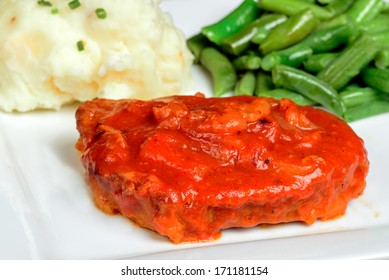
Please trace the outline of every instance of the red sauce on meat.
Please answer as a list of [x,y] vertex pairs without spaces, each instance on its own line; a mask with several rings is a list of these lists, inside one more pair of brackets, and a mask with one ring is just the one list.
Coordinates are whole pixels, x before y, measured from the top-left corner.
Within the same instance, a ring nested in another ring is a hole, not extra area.
[[191,241],[211,240],[218,237],[222,229],[234,227],[250,227],[260,224],[271,224],[300,221],[311,224],[318,219],[325,220],[344,214],[349,200],[358,197],[363,191],[369,164],[363,142],[344,121],[326,111],[308,106],[298,106],[290,100],[278,100],[245,96],[225,98],[204,98],[200,93],[195,96],[177,96],[149,101],[131,100],[116,101],[103,99],[85,102],[77,111],[77,127],[81,135],[76,147],[83,153],[82,161],[86,171],[87,182],[92,188],[97,205],[106,213],[120,213],[145,227],[167,236],[175,243]]

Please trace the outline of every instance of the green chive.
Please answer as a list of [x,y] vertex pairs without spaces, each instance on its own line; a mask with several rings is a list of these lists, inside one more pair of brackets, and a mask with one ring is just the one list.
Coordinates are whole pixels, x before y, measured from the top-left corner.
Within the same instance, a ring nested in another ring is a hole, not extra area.
[[96,14],[98,18],[103,19],[105,19],[107,17],[107,13],[106,13],[105,9],[101,8],[97,8],[95,11]]
[[43,6],[52,6],[52,3],[48,1],[43,0],[39,0],[38,2],[37,0],[38,5]]
[[81,40],[77,42],[77,47],[78,51],[83,51],[84,49],[84,44],[82,40]]
[[68,5],[70,9],[74,9],[78,8],[81,4],[79,0],[74,0],[70,2],[69,1]]
[[52,8],[51,11],[52,14],[58,14],[59,12],[58,8]]

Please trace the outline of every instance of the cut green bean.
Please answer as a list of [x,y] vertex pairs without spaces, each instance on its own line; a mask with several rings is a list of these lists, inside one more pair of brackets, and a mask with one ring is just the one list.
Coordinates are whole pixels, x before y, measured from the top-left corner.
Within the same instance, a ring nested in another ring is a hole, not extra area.
[[345,12],[351,7],[354,2],[354,0],[338,0],[336,1],[332,1],[324,8],[326,9],[334,16],[336,16],[341,14]]
[[251,71],[248,71],[240,78],[236,84],[234,91],[234,95],[236,96],[245,95],[254,95],[255,88],[256,84],[256,78],[255,74]]
[[356,0],[349,10],[348,9],[347,13],[356,24],[363,24],[370,21],[378,15],[383,7],[383,1],[381,0]]
[[208,70],[212,78],[213,84],[213,92],[215,96],[220,96],[233,90],[234,86],[237,81],[237,76],[234,68],[228,58],[216,49],[211,47],[207,47],[202,50],[200,58],[200,62],[203,67]]
[[313,73],[317,73],[324,69],[328,65],[340,54],[337,53],[323,53],[319,54],[316,54],[311,56],[306,60],[303,63],[305,71],[306,70],[309,72]]
[[381,32],[373,34],[371,36],[373,40],[377,45],[379,48],[383,49],[388,48],[389,44],[389,32]]
[[260,57],[261,54],[260,54],[259,50],[255,49],[249,49],[245,51],[242,55],[252,55]]
[[289,99],[293,101],[297,104],[302,106],[309,105],[315,105],[318,103],[300,94],[286,89],[278,88],[279,89],[274,89],[269,91],[263,92],[258,96],[267,97],[271,97],[278,100],[285,99]]
[[379,14],[379,15],[370,21],[367,22],[362,24],[360,27],[362,30],[368,34],[378,33],[383,32],[388,32],[389,30],[389,14]]
[[353,78],[358,75],[363,68],[368,65],[368,63],[374,59],[378,51],[378,47],[370,37],[364,35],[361,36],[340,53],[339,56],[330,63],[323,70],[318,73],[317,77],[331,85],[335,90],[340,90],[346,86],[349,81]]
[[[318,3],[322,4],[322,5],[334,3],[335,2],[339,2],[343,0],[317,0]],[[316,2],[316,1],[312,1],[315,2]]]
[[384,93],[381,92],[369,87],[361,87],[353,85],[347,87],[340,93],[339,94],[344,103],[346,108],[348,108],[368,103],[374,100],[384,97]]
[[[266,14],[250,23],[237,32],[228,37],[222,41],[222,47],[224,51],[230,54],[238,55],[248,49],[253,38],[259,34],[264,34],[265,38],[271,29],[283,22],[288,18],[284,15],[278,14]],[[255,39],[258,41],[258,38]]]
[[384,69],[389,67],[389,49],[382,49],[384,50],[380,50],[375,58],[375,66],[380,69]]
[[350,23],[331,27],[325,29],[321,29],[310,34],[309,36],[298,43],[288,48],[278,51],[271,52],[263,58],[262,69],[269,71],[276,65],[281,64],[295,67],[299,67],[304,60],[305,62],[312,53],[325,52],[329,51],[347,42],[353,33],[353,25]]
[[345,24],[349,24],[351,22],[353,23],[352,19],[347,15],[343,13],[332,18],[324,21],[321,21],[316,30],[325,29],[336,26]]
[[286,15],[278,14],[264,14],[262,17],[265,24],[265,25],[257,30],[255,34],[251,40],[251,42],[257,44],[261,44],[273,28],[286,21],[288,17]]
[[262,29],[258,30],[256,34],[255,34],[251,40],[251,42],[258,45],[262,43],[266,38],[270,32],[271,30],[272,29],[266,30],[268,29]]
[[256,70],[260,68],[261,66],[261,59],[259,56],[248,54],[250,55],[243,55],[238,57],[232,61],[233,66],[234,66],[237,71],[252,70]]
[[279,65],[274,67],[272,71],[272,76],[274,84],[281,87],[300,93],[306,97],[315,101],[322,105],[326,108],[340,116],[343,116],[345,109],[343,102],[340,98],[338,94],[330,85],[314,76],[303,71],[298,69],[283,65]]
[[282,49],[292,45],[302,40],[308,35],[315,29],[319,22],[311,10],[304,10],[287,19],[287,20],[274,28],[265,39],[260,46],[260,49],[263,54],[266,54],[272,51]]
[[262,93],[272,90],[276,87],[275,86],[272,81],[272,77],[269,74],[262,71],[258,71],[256,79],[256,82],[255,95],[258,96],[262,95]]
[[386,13],[389,12],[389,2],[387,1],[383,1],[383,5],[381,11],[382,13]]
[[387,99],[376,99],[378,100],[373,100],[367,103],[352,107],[346,110],[345,115],[345,119],[347,122],[351,122],[378,115],[381,114],[389,112],[389,100]]
[[200,59],[201,51],[206,47],[210,45],[210,43],[208,39],[202,34],[201,33],[192,37],[187,40],[187,46],[194,56],[194,63],[197,64],[199,63]]
[[300,105],[320,105],[348,121],[352,121],[389,111],[389,0],[242,0],[241,4],[220,20],[201,29],[201,33],[188,39],[187,44],[194,57],[194,63],[202,65],[210,74],[214,96],[220,96],[224,94],[265,96],[277,99],[288,98]]
[[372,67],[366,67],[362,72],[362,77],[365,84],[373,88],[386,93],[389,93],[389,69],[380,69]]
[[300,66],[302,62],[306,60],[313,53],[311,48],[302,44],[296,44],[286,49],[278,51],[274,51],[268,54],[264,57],[262,61],[261,68],[266,71],[270,71],[274,67],[279,64],[291,66],[296,67]]
[[314,13],[316,17],[322,20],[332,18],[333,14],[324,8],[318,5],[312,4],[306,1],[296,0],[262,0],[258,2],[258,6],[263,9],[268,11],[285,14],[291,16],[296,14],[306,9],[310,10]]
[[353,23],[351,21],[347,22],[347,23],[330,27],[323,29],[318,30],[312,33],[306,38],[299,43],[304,44],[312,49],[313,53],[318,53],[331,51],[339,46],[344,45],[348,42],[351,36],[355,34],[355,28]]
[[233,34],[254,20],[259,17],[259,10],[257,6],[258,0],[244,0],[239,6],[226,16],[219,21],[213,24],[206,26],[202,28],[202,34],[206,36],[209,40],[217,45],[220,45],[224,39]]

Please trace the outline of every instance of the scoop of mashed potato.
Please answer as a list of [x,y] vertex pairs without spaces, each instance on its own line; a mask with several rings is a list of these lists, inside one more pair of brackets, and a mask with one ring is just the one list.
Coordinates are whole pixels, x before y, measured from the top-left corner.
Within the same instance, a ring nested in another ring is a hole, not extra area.
[[[63,104],[103,97],[115,99],[124,98],[136,98],[145,99],[180,93],[191,83],[190,67],[192,62],[192,57],[186,46],[184,35],[173,24],[169,15],[160,11],[157,0],[107,0],[79,1],[82,5],[72,10],[67,3],[71,1],[55,0],[42,1],[26,0],[1,0],[0,5],[0,92],[0,108],[5,111],[26,111],[42,108],[59,109]],[[95,11],[99,8],[106,12],[106,18],[98,17]]]

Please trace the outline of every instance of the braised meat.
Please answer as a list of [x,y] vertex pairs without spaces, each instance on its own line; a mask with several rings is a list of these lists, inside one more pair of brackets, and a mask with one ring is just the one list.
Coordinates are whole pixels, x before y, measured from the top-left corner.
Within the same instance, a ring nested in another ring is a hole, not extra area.
[[299,221],[311,224],[318,220],[328,220],[344,214],[349,201],[363,193],[369,163],[363,142],[343,120],[323,110],[307,106],[299,106],[287,99],[279,100],[247,96],[219,98],[205,98],[201,93],[194,96],[175,96],[147,101],[98,99],[81,104],[76,113],[77,127],[80,134],[76,147],[82,154],[82,162],[86,172],[86,180],[93,192],[96,205],[103,211],[110,214],[122,214],[138,224],[168,237],[175,243],[205,241],[218,238],[222,229],[234,227],[251,227],[261,224],[272,224]]

